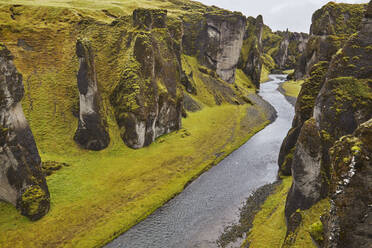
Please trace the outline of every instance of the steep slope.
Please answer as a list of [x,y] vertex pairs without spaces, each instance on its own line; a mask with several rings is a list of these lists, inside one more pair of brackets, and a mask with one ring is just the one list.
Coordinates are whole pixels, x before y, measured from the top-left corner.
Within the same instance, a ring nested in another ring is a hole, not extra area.
[[[364,148],[358,148],[359,144],[363,147],[367,145],[369,140],[369,124],[363,124],[371,119],[372,115],[371,56],[369,49],[372,43],[371,15],[367,13],[362,22],[360,31],[352,36],[347,42],[344,48],[334,56],[325,75],[322,79],[322,85],[314,104],[312,117],[303,124],[295,147],[291,170],[294,180],[287,197],[285,213],[289,227],[292,226],[293,234],[299,224],[295,214],[297,209],[305,210],[310,208],[321,199],[328,196],[332,196],[330,218],[333,221],[327,222],[331,230],[324,238],[326,247],[368,247],[368,232],[356,235],[352,232],[345,231],[352,225],[357,224],[360,230],[366,230],[365,224],[358,224],[360,217],[368,212],[367,202],[371,199],[369,194],[365,195],[365,199],[358,208],[353,207],[353,201],[349,201],[358,186],[347,186],[355,173],[359,177],[363,177],[362,173],[368,173],[367,161],[363,162],[369,153],[368,146]],[[355,146],[349,147],[356,157],[348,161],[345,156],[348,145],[345,141]],[[354,134],[354,143],[349,139],[341,138],[346,135],[351,135],[358,127],[362,128]],[[344,192],[342,186],[336,187],[341,178],[346,177],[343,184],[348,191]],[[360,181],[366,187],[372,187],[367,175],[367,179]],[[351,172],[347,176],[341,172],[348,164]],[[350,211],[351,208],[356,211],[350,216],[344,215],[341,211]],[[341,139],[330,153],[331,148],[340,137]],[[340,154],[344,158],[342,166],[339,159]],[[364,154],[359,157],[359,149],[363,149]],[[310,83],[317,81],[310,79]],[[339,148],[343,145],[347,148]]]

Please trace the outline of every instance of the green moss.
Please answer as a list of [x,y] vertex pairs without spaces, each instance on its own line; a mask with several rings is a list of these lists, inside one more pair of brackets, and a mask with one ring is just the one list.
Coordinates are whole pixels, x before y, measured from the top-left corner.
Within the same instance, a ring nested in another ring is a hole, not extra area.
[[315,12],[313,16],[313,23],[312,30],[317,34],[323,30],[327,30],[327,34],[333,34],[337,35],[346,34],[352,34],[358,30],[360,24],[365,12],[365,4],[350,4],[330,2]]
[[267,69],[265,65],[263,65],[262,68],[261,72],[261,76],[260,80],[262,84],[263,83],[269,81],[269,76],[270,72],[268,68]]
[[304,80],[300,80],[298,81],[287,81],[283,83],[282,87],[284,90],[286,95],[297,98],[300,92],[302,84],[304,83]]
[[[274,247],[279,247],[283,244],[286,233],[286,226],[284,214],[285,203],[287,194],[291,186],[292,182],[292,177],[284,177],[281,184],[277,188],[274,194],[270,195],[262,206],[260,211],[256,215],[253,222],[253,226],[247,236],[248,236],[245,242],[249,243],[251,247],[261,248]],[[270,239],[266,238],[270,236]]]
[[49,199],[48,198],[44,191],[37,185],[33,185],[29,187],[28,187],[22,195],[21,200],[22,198],[21,206],[22,204],[22,208],[27,216],[33,216],[39,213],[40,209],[42,208],[41,204],[45,201]]
[[312,67],[312,71],[310,73],[310,78],[306,79],[303,84],[297,101],[299,102],[298,105],[301,112],[302,118],[305,120],[309,119],[312,115],[315,102],[315,100],[324,82],[324,78],[328,68],[328,62],[322,61]]
[[312,237],[315,241],[323,241],[323,225],[321,221],[319,220],[311,225],[309,229],[309,232]]

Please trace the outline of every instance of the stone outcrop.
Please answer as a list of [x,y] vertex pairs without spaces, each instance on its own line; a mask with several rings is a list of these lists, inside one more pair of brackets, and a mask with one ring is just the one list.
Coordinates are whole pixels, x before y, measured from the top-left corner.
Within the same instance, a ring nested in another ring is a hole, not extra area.
[[243,42],[243,40],[246,24],[246,18],[241,14],[222,11],[217,11],[205,14],[204,26],[200,35],[199,43],[200,47],[199,61],[204,65],[211,69],[216,71],[217,75],[223,80],[230,83],[235,83],[235,74]]
[[296,143],[301,129],[304,123],[313,116],[313,112],[315,104],[316,99],[324,82],[328,67],[330,63],[323,61],[315,65],[314,65],[310,74],[310,78],[306,79],[302,86],[302,87],[295,105],[295,116],[293,121],[292,126],[284,140],[281,147],[278,160],[280,174],[287,176],[291,175],[292,162]]
[[298,138],[293,158],[294,165],[291,170],[293,177],[293,183],[287,197],[285,212],[286,219],[291,220],[291,215],[296,212],[297,209],[308,209],[325,195],[322,194],[324,185],[322,183],[322,168],[321,164],[322,156],[322,143],[320,134],[314,119],[312,118],[304,123]]
[[350,36],[352,34],[358,31],[362,19],[364,14],[366,5],[362,4],[341,4],[330,2],[314,13],[312,19],[312,24],[310,30],[310,37],[303,54],[297,64],[294,76],[297,80],[298,79],[308,76],[312,66],[320,61],[330,61],[335,53],[340,49],[341,49]]
[[43,174],[41,168],[41,160],[34,139],[33,135],[23,113],[21,102],[24,94],[24,90],[22,82],[22,75],[18,73],[13,63],[13,58],[10,52],[4,45],[0,44],[0,199],[10,203],[20,210],[21,214],[26,216],[32,220],[36,220],[41,218],[48,212],[50,205],[50,198],[48,188]]
[[80,101],[78,128],[73,139],[80,145],[86,149],[98,151],[107,147],[110,141],[109,135],[107,129],[107,125],[105,120],[101,113],[100,107],[101,101],[98,90],[97,78],[94,60],[94,55],[91,47],[87,39],[82,39],[77,41],[76,46],[76,53],[79,59],[80,67],[77,76],[77,82],[80,95],[79,97]]
[[128,60],[124,69],[121,77],[110,97],[111,103],[115,111],[115,116],[121,132],[121,136],[126,145],[136,149],[149,145],[158,137],[181,128],[181,122],[183,95],[181,87],[181,70],[179,53],[175,48],[175,43],[170,34],[167,24],[167,19],[166,10],[159,10],[139,9],[134,11],[133,18],[133,22],[135,29],[132,34],[132,40],[128,54]]
[[372,222],[372,208],[371,204],[372,194],[372,166],[371,162],[372,156],[372,118],[369,121],[363,124],[351,135],[345,136],[335,143],[330,152],[331,156],[331,183],[330,187],[331,203],[331,208],[329,214],[324,217],[325,235],[324,241],[325,241],[324,247],[358,247],[365,248],[370,247],[372,234],[371,224]]
[[[370,147],[371,139],[370,120],[372,116],[372,83],[371,79],[372,54],[369,49],[372,44],[372,20],[371,16],[372,2],[370,2],[367,12],[361,24],[360,31],[350,37],[343,49],[339,50],[333,57],[326,73],[322,78],[321,88],[313,106],[312,118],[303,124],[295,146],[291,170],[294,178],[293,184],[288,196],[285,210],[287,221],[291,225],[291,216],[299,209],[308,209],[319,200],[331,194],[331,211],[326,219],[326,234],[324,247],[367,247],[370,242],[370,232],[368,228],[371,197],[369,190],[371,186],[370,169]],[[317,88],[318,81],[311,77],[307,83],[313,83]],[[296,116],[301,116],[301,110],[296,107]],[[303,95],[301,101],[308,100]]]
[[239,62],[239,68],[242,69],[245,74],[250,77],[257,88],[259,88],[261,79],[262,61],[263,48],[262,41],[263,30],[264,26],[263,19],[260,14],[256,19],[252,17],[248,17],[248,24],[244,36],[244,40]]
[[277,66],[277,69],[284,70],[291,69],[295,68],[295,67],[306,47],[310,35],[304,33],[290,32],[288,30],[284,32],[275,32],[283,38],[276,53],[272,56]]

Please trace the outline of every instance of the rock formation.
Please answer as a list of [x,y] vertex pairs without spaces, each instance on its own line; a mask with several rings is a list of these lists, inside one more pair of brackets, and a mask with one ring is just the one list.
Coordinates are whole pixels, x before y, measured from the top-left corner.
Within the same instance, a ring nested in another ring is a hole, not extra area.
[[263,33],[263,29],[264,25],[262,16],[260,15],[255,19],[249,16],[248,20],[248,24],[245,33],[244,37],[244,41],[240,57],[239,68],[242,69],[245,74],[251,78],[253,83],[259,88],[261,79],[262,61],[261,57],[263,53],[262,37]]
[[330,61],[332,57],[345,43],[350,36],[352,34],[358,31],[362,19],[365,11],[365,4],[339,4],[332,2],[330,2],[324,6],[313,14],[312,23],[310,30],[310,37],[305,50],[298,62],[294,75],[296,79],[308,76],[312,66],[320,61]]
[[217,12],[212,12],[205,15],[205,25],[201,33],[199,42],[200,46],[200,50],[199,61],[204,65],[211,69],[216,71],[217,75],[226,82],[233,83],[235,82],[235,74],[243,42],[244,33],[246,24],[246,20],[244,16],[239,13],[235,13],[221,11]]
[[325,61],[323,61],[313,66],[312,70],[308,79],[306,79],[302,87],[295,105],[295,116],[293,121],[292,126],[284,140],[281,147],[278,160],[279,168],[279,172],[283,175],[287,176],[291,175],[292,162],[296,143],[301,129],[304,123],[312,117],[315,104],[315,101],[324,82],[329,63]]
[[12,204],[21,211],[21,214],[26,216],[32,220],[36,220],[41,218],[48,212],[50,204],[50,200],[48,188],[45,179],[41,169],[41,160],[31,131],[23,113],[21,102],[24,94],[24,90],[22,82],[22,75],[18,73],[13,63],[13,58],[10,52],[4,45],[0,44],[0,134],[0,199],[8,202]]
[[88,40],[82,39],[77,41],[76,46],[76,53],[79,59],[80,68],[77,76],[77,80],[80,97],[80,110],[78,127],[74,137],[74,140],[84,148],[91,150],[101,150],[107,147],[110,141],[109,135],[107,129],[107,125],[103,117],[102,117],[100,108],[101,102],[98,91],[97,78],[94,61],[94,55]]
[[282,70],[286,70],[295,68],[297,62],[300,58],[305,49],[309,38],[308,34],[303,33],[291,32],[287,31],[283,32],[275,32],[282,37],[283,37],[278,49],[277,52],[273,53],[273,58],[276,64],[278,69]]
[[157,10],[139,9],[134,11],[133,18],[133,24],[136,29],[131,36],[133,37],[128,54],[129,59],[125,68],[123,69],[121,78],[110,97],[111,103],[114,108],[117,122],[121,130],[121,136],[126,145],[132,148],[140,148],[149,145],[158,137],[181,128],[181,120],[183,96],[181,87],[181,71],[179,54],[175,49],[175,44],[167,27],[167,14],[166,10]]
[[[370,176],[370,145],[371,141],[370,120],[372,116],[372,63],[372,54],[369,49],[372,44],[372,2],[370,2],[366,15],[362,22],[359,32],[351,36],[343,48],[334,55],[325,74],[321,73],[319,77],[310,77],[308,84],[314,83],[315,88],[321,87],[314,104],[313,95],[300,95],[299,102],[305,102],[309,100],[313,107],[312,118],[302,124],[300,133],[295,145],[291,169],[294,179],[293,184],[287,198],[285,213],[289,226],[297,209],[307,209],[311,207],[319,200],[331,194],[331,211],[328,215],[326,225],[325,247],[368,247],[370,243],[370,232],[368,228],[371,197],[370,190],[372,183]],[[302,110],[312,111],[312,107],[299,108],[303,104],[296,104],[296,117],[308,117],[308,114],[303,115]],[[302,93],[307,89],[301,89]]]
[[371,205],[372,193],[372,168],[371,164],[372,152],[372,118],[369,121],[364,123],[351,135],[345,136],[335,143],[334,147],[330,150],[331,160],[331,183],[330,187],[331,203],[330,213],[324,217],[325,232],[324,247],[358,247],[365,248],[370,247],[372,234],[371,224],[372,222],[372,209]]

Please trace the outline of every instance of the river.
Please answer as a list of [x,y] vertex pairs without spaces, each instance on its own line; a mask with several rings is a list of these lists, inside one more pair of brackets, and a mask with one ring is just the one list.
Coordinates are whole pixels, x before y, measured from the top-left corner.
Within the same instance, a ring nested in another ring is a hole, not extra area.
[[238,221],[240,208],[248,196],[261,186],[276,181],[278,171],[277,160],[281,144],[290,127],[294,114],[294,109],[278,90],[278,86],[283,80],[283,75],[269,75],[272,81],[262,84],[259,95],[277,110],[277,119],[271,124],[255,135],[246,143],[227,157],[217,165],[206,172],[193,182],[181,193],[156,211],[147,218],[107,245],[106,248],[192,248],[200,247],[204,248],[217,247],[216,241],[226,226]]

